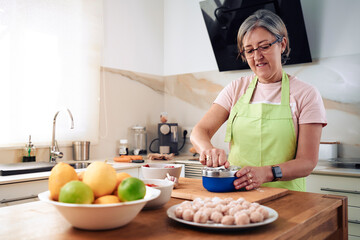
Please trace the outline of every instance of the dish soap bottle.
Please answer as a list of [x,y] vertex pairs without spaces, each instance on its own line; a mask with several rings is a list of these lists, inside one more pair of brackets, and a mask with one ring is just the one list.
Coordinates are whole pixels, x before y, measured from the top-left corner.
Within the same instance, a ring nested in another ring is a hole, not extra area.
[[35,162],[36,160],[36,150],[34,146],[31,141],[31,135],[29,135],[29,140],[28,144],[25,145],[23,157],[22,162]]

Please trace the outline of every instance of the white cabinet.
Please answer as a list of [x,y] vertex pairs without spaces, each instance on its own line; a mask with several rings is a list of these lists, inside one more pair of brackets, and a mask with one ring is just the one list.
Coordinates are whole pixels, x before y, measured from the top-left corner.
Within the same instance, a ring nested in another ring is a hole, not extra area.
[[37,195],[41,192],[48,190],[48,179],[43,180],[38,180],[32,181],[20,182],[5,184],[0,185],[0,207],[8,206],[21,203],[38,200]]
[[351,177],[328,175],[324,175],[312,174],[306,178],[307,184],[307,191],[312,192],[326,194],[340,195],[348,197],[348,219],[349,235],[349,239],[356,239],[360,240],[360,177]]
[[[38,201],[37,195],[40,193],[48,190],[48,178],[43,179],[28,181],[17,181],[12,183],[0,184],[0,207],[8,206],[18,204],[24,203],[32,201]],[[139,177],[139,168],[130,168],[126,169],[116,169],[117,172],[125,172],[129,174],[134,177]]]

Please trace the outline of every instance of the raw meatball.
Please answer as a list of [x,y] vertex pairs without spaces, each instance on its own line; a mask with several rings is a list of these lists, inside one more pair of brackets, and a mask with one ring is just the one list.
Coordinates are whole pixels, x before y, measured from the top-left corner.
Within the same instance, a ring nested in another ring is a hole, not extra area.
[[209,208],[213,208],[217,205],[213,202],[207,202],[203,205],[206,207]]
[[214,209],[217,211],[222,212],[222,208],[224,205],[219,204],[217,205],[216,205]]
[[269,214],[268,210],[261,206],[260,207],[256,209],[256,211],[261,213],[263,216],[264,220],[268,218],[269,218]]
[[207,214],[202,211],[199,211],[195,213],[194,218],[194,222],[199,223],[207,223],[207,222],[209,218],[209,216]]
[[256,209],[261,206],[259,203],[253,202],[255,203],[251,203],[251,206],[255,207]]
[[216,203],[220,203],[218,202],[222,201],[222,199],[218,197],[213,197],[212,200],[212,202]]
[[224,216],[221,221],[221,224],[228,225],[234,225],[234,222],[235,220],[233,216],[226,215],[228,216]]
[[184,210],[182,216],[183,219],[187,221],[193,221],[194,213],[194,211],[192,209],[188,208]]
[[250,221],[253,223],[262,222],[264,219],[263,215],[260,213],[256,211],[254,213],[253,211],[250,215]]
[[251,203],[247,201],[245,201],[242,203],[242,207],[245,209],[248,209],[251,205]]
[[208,217],[208,219],[213,211],[213,209],[205,207],[203,207],[201,208],[197,211],[201,211],[205,213]]
[[176,207],[175,212],[175,216],[178,218],[182,218],[183,210],[184,210],[181,206],[177,206],[179,207]]
[[181,203],[180,206],[184,208],[191,208],[192,207],[192,203],[189,201],[185,201]]
[[256,207],[251,205],[248,209],[250,212],[254,212],[256,209]]
[[222,213],[218,211],[214,211],[214,213],[213,211],[210,217],[210,220],[214,221],[216,223],[220,223],[223,217],[223,214]]
[[240,203],[241,203],[246,200],[242,197],[241,197],[236,200],[236,201]]
[[197,202],[201,203],[205,203],[204,202],[201,198],[198,197],[194,199],[193,202],[193,203],[197,203]]
[[229,211],[229,215],[230,215],[234,216],[236,212],[241,211],[243,209],[241,205],[237,205],[235,206],[230,208]]
[[238,225],[245,225],[250,223],[250,219],[248,215],[245,213],[238,213],[240,214],[236,214],[235,217],[235,224]]
[[222,207],[221,211],[224,215],[228,215],[229,213],[229,211],[230,207],[226,205],[222,205]]
[[229,204],[232,200],[233,202],[233,198],[229,197],[231,198],[226,198],[223,200],[227,203],[225,204]]

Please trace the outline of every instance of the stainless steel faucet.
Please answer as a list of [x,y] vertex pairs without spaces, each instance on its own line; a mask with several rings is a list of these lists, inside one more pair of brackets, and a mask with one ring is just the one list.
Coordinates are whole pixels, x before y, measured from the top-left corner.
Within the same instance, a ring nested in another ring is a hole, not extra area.
[[[57,115],[58,115],[60,111],[57,111],[55,115],[53,121],[53,128],[52,137],[52,141],[50,149],[50,158],[49,162],[56,162],[57,157],[58,158],[62,158],[63,157],[63,153],[59,151],[58,145],[56,140],[55,139],[55,133],[56,121]],[[74,123],[72,114],[68,108],[67,110],[71,119],[71,129],[75,128],[74,127]]]

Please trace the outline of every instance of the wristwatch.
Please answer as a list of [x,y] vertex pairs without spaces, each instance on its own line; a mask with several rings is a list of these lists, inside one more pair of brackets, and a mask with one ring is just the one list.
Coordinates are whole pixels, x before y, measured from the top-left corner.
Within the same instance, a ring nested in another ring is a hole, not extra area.
[[277,181],[282,178],[282,172],[280,167],[275,165],[271,167],[272,169],[273,177],[274,177],[272,181],[275,182],[273,181]]

